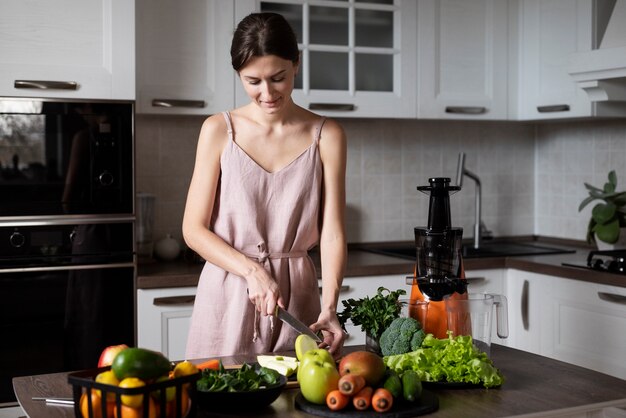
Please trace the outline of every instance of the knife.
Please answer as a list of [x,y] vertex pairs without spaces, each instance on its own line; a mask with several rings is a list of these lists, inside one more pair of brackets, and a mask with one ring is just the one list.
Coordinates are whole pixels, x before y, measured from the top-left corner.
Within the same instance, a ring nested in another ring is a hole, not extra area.
[[322,339],[307,326],[289,313],[281,307],[277,305],[276,308],[276,316],[282,321],[297,331],[302,334],[306,334],[312,338],[317,342],[322,342]]

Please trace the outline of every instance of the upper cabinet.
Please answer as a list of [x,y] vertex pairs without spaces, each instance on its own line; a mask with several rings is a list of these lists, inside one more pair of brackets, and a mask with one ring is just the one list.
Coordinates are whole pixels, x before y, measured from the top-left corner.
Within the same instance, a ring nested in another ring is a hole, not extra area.
[[134,0],[89,0],[81,1],[59,0],[51,2],[2,1],[0,21],[0,96],[106,99],[135,100],[135,39],[134,35],[135,9]]
[[221,0],[137,0],[137,113],[196,114],[207,115],[230,109],[234,106],[234,92],[235,74],[230,63],[230,45],[234,28],[234,2]]
[[[301,52],[301,65],[292,97],[297,104],[323,114],[338,117],[416,117],[416,15],[417,2],[413,0],[334,0],[320,1],[298,0],[282,0],[278,2],[251,0],[236,0],[236,22],[252,12],[265,11],[277,12],[285,16],[295,30]],[[236,106],[242,105],[250,101],[237,82]]]
[[418,111],[418,118],[453,119],[508,119],[508,113],[508,38],[509,13],[507,0],[418,0],[418,64],[419,68]]
[[519,119],[546,119],[593,116],[593,106],[587,95],[576,83],[568,72],[569,56],[576,52],[592,50],[595,45],[593,29],[593,2],[588,0],[521,0],[519,16],[520,44],[519,91]]

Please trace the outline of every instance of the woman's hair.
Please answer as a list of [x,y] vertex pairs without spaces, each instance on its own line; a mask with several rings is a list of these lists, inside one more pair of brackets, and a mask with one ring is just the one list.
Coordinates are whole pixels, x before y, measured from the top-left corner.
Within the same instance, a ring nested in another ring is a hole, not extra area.
[[231,46],[231,60],[233,68],[238,72],[253,57],[272,55],[291,61],[295,63],[299,62],[299,53],[296,36],[292,28],[284,17],[280,14],[264,12],[250,14],[240,22],[235,30]]

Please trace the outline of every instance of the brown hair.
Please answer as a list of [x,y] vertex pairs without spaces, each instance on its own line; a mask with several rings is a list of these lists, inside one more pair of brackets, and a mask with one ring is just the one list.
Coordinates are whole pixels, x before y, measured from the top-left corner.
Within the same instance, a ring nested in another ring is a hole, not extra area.
[[235,30],[231,46],[231,62],[235,71],[239,71],[253,57],[272,55],[297,63],[299,62],[299,53],[296,36],[292,28],[281,14],[265,12],[263,13],[253,13],[242,19]]

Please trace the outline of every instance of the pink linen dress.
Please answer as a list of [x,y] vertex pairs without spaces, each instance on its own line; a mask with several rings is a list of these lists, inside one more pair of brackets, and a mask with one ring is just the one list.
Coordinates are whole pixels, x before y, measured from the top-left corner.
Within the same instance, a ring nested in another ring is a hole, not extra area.
[[[221,173],[210,229],[236,249],[261,263],[278,283],[287,311],[308,325],[316,321],[320,312],[320,303],[316,269],[307,252],[318,243],[320,232],[320,208],[322,184],[322,167],[318,145],[324,118],[320,120],[310,146],[291,163],[275,172],[268,172],[259,165],[236,143],[230,113],[224,112],[229,138],[220,159]],[[297,333],[278,319],[256,313],[255,307],[248,298],[246,280],[206,261],[199,280],[186,349],[186,358],[191,359],[249,353],[259,353],[293,349]]]

